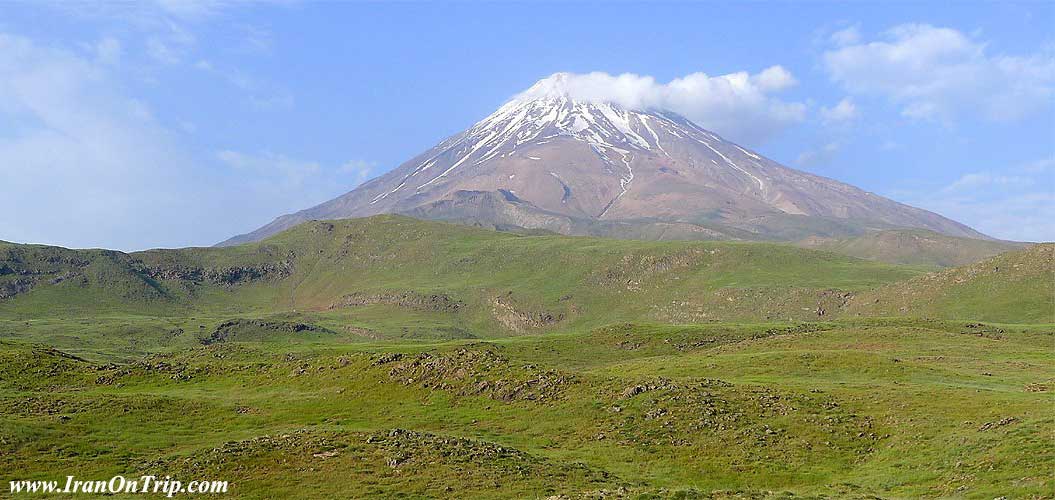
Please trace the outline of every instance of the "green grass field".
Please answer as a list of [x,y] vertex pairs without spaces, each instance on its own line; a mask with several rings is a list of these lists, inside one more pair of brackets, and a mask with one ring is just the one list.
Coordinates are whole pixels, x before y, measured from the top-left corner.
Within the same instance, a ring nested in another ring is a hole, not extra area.
[[522,236],[388,216],[363,220],[308,223],[259,244],[231,248],[152,251],[131,254],[0,244],[0,480],[4,497],[9,480],[134,477],[151,472],[179,479],[225,479],[238,498],[480,497],[803,498],[1052,498],[1055,494],[1055,326],[1053,246],[1040,246],[930,275],[925,268],[885,264],[787,246],[752,243],[618,241],[557,236]]

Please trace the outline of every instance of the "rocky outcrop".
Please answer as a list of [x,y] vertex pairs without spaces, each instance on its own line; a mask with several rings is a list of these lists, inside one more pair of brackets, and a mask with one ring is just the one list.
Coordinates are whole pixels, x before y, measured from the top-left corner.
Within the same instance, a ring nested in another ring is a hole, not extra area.
[[660,255],[644,254],[626,254],[616,263],[591,274],[587,279],[590,284],[602,287],[624,287],[631,290],[637,289],[642,282],[659,275],[672,272],[685,271],[715,261],[723,256],[723,250],[719,248],[708,249],[702,248],[694,248],[673,253]]
[[0,282],[0,300],[8,299],[16,295],[30,291],[36,283],[35,279],[28,277],[20,277],[10,280]]
[[658,321],[681,323],[695,323],[711,321],[726,321],[751,318],[760,318],[768,320],[799,321],[810,321],[837,317],[843,314],[855,296],[855,292],[833,289],[816,289],[800,287],[790,287],[782,289],[763,287],[736,288],[729,287],[708,292],[692,294],[666,304],[659,304],[653,307],[652,317]]
[[544,369],[534,365],[515,366],[505,357],[491,349],[484,348],[472,349],[463,348],[449,353],[423,353],[412,357],[397,353],[379,355],[373,362],[373,366],[388,367],[389,377],[405,385],[416,385],[420,387],[447,391],[464,396],[482,396],[499,401],[545,401],[563,398],[564,389],[577,382],[572,375],[550,369]]
[[423,294],[411,291],[403,292],[363,293],[355,293],[347,295],[331,305],[330,309],[342,307],[353,307],[379,304],[390,305],[417,310],[454,313],[458,312],[465,307],[465,303],[444,294]]
[[217,326],[209,336],[200,340],[203,345],[209,345],[234,340],[242,333],[249,331],[260,331],[280,333],[325,332],[330,331],[315,325],[295,322],[282,322],[242,319],[236,319],[223,322]]
[[557,313],[545,311],[527,311],[519,309],[515,304],[510,293],[503,296],[494,296],[491,301],[493,317],[506,328],[515,332],[522,332],[551,326],[564,320],[566,315],[562,312]]
[[159,280],[173,280],[224,285],[233,285],[262,280],[275,280],[287,277],[293,272],[294,267],[292,261],[288,260],[280,263],[268,263],[251,266],[220,267],[216,268],[187,266],[158,266],[144,267],[143,272],[152,279]]

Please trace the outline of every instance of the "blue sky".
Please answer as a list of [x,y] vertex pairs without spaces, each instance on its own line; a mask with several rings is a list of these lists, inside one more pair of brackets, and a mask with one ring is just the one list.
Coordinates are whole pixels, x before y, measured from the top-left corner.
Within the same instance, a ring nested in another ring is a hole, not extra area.
[[789,166],[827,176],[957,219],[993,236],[1024,240],[1055,240],[1055,6],[1050,3],[698,3],[479,3],[423,4],[182,1],[133,3],[33,2],[0,5],[0,185],[5,185],[0,240],[133,250],[161,246],[208,245],[345,192],[470,125],[537,80],[555,72],[629,74],[635,92],[680,92],[675,109],[721,134]]

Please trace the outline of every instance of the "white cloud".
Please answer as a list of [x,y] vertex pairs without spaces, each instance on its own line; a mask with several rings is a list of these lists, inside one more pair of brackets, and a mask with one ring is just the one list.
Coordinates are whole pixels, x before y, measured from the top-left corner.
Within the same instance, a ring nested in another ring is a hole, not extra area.
[[976,172],[965,174],[941,190],[945,193],[961,193],[976,189],[989,187],[1006,188],[1029,188],[1035,183],[1034,179],[1021,176],[1012,176],[987,172]]
[[843,37],[834,42],[836,47],[824,53],[824,64],[831,79],[852,93],[886,97],[900,106],[903,116],[919,119],[950,120],[963,113],[978,113],[985,118],[998,121],[1017,120],[1051,107],[1055,91],[1055,53],[1050,49],[1027,55],[993,55],[988,53],[986,43],[978,41],[956,30],[923,24],[904,24],[886,31],[880,41],[849,43],[852,37]]
[[230,150],[223,150],[216,153],[217,159],[234,170],[237,181],[248,185],[261,196],[290,210],[299,209],[322,202],[356,187],[375,173],[376,164],[363,160],[351,160],[336,166],[327,166],[315,161],[298,159],[272,152],[248,153]]
[[317,162],[296,160],[283,155],[270,152],[264,152],[258,155],[254,155],[230,150],[222,150],[217,153],[217,158],[226,164],[238,170],[263,174],[277,174],[286,178],[289,183],[302,183],[305,178],[313,176],[321,170],[321,166]]
[[101,247],[127,249],[194,244],[210,244],[269,221],[272,217],[324,200],[352,188],[372,172],[371,163],[349,162],[332,168],[274,153],[250,155],[229,151],[216,158],[199,156],[179,140],[185,135],[169,129],[143,101],[126,94],[111,65],[105,64],[91,52],[84,54],[0,33],[0,183],[4,188],[0,218],[0,239],[81,247]]
[[747,77],[763,92],[777,92],[793,86],[798,83],[789,71],[779,65],[777,66],[772,66],[764,70],[757,75]]
[[576,99],[614,102],[626,108],[653,108],[669,110],[680,114],[702,126],[730,138],[750,144],[757,144],[790,126],[803,120],[806,112],[806,104],[781,100],[772,96],[797,84],[793,75],[781,66],[773,66],[755,74],[740,72],[717,76],[695,73],[664,83],[657,83],[653,77],[629,73],[617,75],[600,72],[582,74],[560,73],[543,80],[517,97],[525,97],[559,90]]
[[244,53],[269,53],[274,45],[273,35],[270,30],[258,26],[248,25],[242,25],[238,29],[241,33],[241,41],[234,48],[237,52]]
[[[1039,160],[1025,164],[1021,168],[1022,171],[1030,174],[1038,174],[1055,173],[1055,155],[1054,157]],[[1051,187],[1055,188],[1055,186]]]
[[219,77],[231,85],[239,89],[246,100],[256,109],[262,111],[288,110],[294,108],[296,101],[292,94],[280,87],[266,80],[256,78],[236,68],[221,67],[207,60],[200,60],[193,64],[195,68]]
[[832,44],[838,47],[841,47],[858,43],[861,37],[859,29],[859,25],[854,25],[849,27],[836,31],[830,35],[829,39]]
[[173,214],[193,212],[181,195],[191,192],[183,168],[191,162],[143,103],[121,94],[106,65],[62,49],[40,46],[25,38],[0,34],[0,123],[14,124],[11,129],[0,128],[0,178],[4,180],[6,210],[0,213],[0,232],[6,240],[60,242],[80,246],[135,246],[135,242],[152,241],[161,244],[177,243],[173,236],[191,228],[173,219]]
[[837,142],[830,142],[818,148],[801,153],[796,160],[796,165],[804,167],[812,167],[830,164],[835,158],[841,148],[841,144]]
[[166,64],[179,64],[185,59],[196,42],[196,36],[176,22],[165,22],[163,27],[153,32],[146,40],[146,50],[148,55],[157,61]]
[[182,61],[182,55],[180,50],[172,46],[168,43],[159,38],[153,37],[146,41],[146,46],[147,52],[154,60],[167,64],[176,64]]
[[847,97],[842,99],[835,105],[830,107],[822,106],[819,110],[820,121],[825,127],[823,131],[828,142],[801,153],[795,160],[796,165],[802,167],[815,167],[829,165],[835,161],[843,147],[842,142],[846,141],[849,133],[853,131],[850,125],[859,117],[859,112],[853,100]]
[[[145,53],[152,61],[165,65],[177,65],[192,59],[197,41],[194,32],[196,28],[217,20],[230,12],[263,4],[274,5],[294,4],[297,0],[146,0],[131,2],[92,2],[46,1],[39,4],[68,16],[88,22],[94,22],[125,34],[126,42],[124,49],[131,53]],[[273,43],[271,32],[266,28],[250,24],[237,24],[223,27],[226,33],[225,42],[220,49],[226,52],[245,54],[264,54],[269,52]]]
[[[155,25],[162,21],[198,21],[216,16],[234,7],[263,3],[263,0],[145,0],[136,2],[84,2],[52,1],[38,2],[44,6],[55,9],[68,15],[91,19],[114,19],[140,26]],[[266,2],[277,4],[289,2]]]
[[187,19],[200,19],[218,15],[224,11],[241,6],[251,6],[263,4],[281,5],[298,3],[299,0],[153,0],[142,3],[156,6],[156,8],[172,16]]
[[101,63],[112,65],[119,62],[123,54],[123,48],[119,40],[112,37],[103,37],[95,46],[96,57]]
[[878,148],[882,151],[891,151],[903,149],[904,145],[896,141],[891,139],[887,139],[882,142]]
[[985,170],[968,173],[937,189],[915,189],[893,194],[907,203],[937,212],[967,224],[982,232],[998,238],[1022,241],[1055,241],[1055,158],[1048,158],[999,171]]
[[221,0],[155,0],[155,4],[162,10],[177,17],[186,18],[198,18],[212,16],[224,8],[236,2]]
[[262,111],[272,111],[289,110],[295,108],[295,99],[291,94],[277,90],[278,93],[272,94],[253,95],[248,97],[249,103],[256,109]]
[[858,110],[852,99],[848,98],[844,98],[832,107],[822,107],[820,110],[821,119],[826,124],[833,124],[851,121],[858,117]]
[[376,163],[363,160],[351,160],[341,165],[337,170],[338,173],[355,179],[354,184],[356,186],[369,179],[374,174],[377,167]]

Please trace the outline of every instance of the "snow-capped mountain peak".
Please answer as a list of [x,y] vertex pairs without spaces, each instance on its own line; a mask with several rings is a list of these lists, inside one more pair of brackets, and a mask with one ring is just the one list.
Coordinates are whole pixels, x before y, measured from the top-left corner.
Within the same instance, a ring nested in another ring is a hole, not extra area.
[[[648,152],[669,156],[660,137],[681,138],[703,142],[721,139],[672,114],[625,109],[611,102],[597,102],[571,99],[561,87],[563,73],[559,73],[537,83],[528,91],[517,96],[465,132],[441,143],[436,153],[425,160],[392,190],[380,193],[369,203],[375,204],[404,189],[419,191],[443,182],[459,170],[465,170],[497,158],[503,158],[532,147],[544,145],[557,140],[569,139],[588,145],[613,171],[617,171],[621,190],[633,181],[633,171],[629,163],[633,151]],[[444,156],[456,158],[447,168],[437,172],[433,168],[439,158]]]
[[[534,84],[462,133],[449,138],[397,168],[332,201],[281,219],[247,237],[265,236],[300,220],[363,216],[385,213],[408,213],[457,219],[466,217],[499,223],[494,213],[483,214],[480,210],[514,210],[519,214],[500,223],[573,232],[586,221],[662,221],[689,225],[689,231],[702,237],[742,238],[751,234],[810,235],[813,227],[825,236],[838,227],[922,227],[954,236],[985,237],[969,228],[932,213],[906,206],[833,180],[790,169],[700,127],[673,112],[622,106],[628,99],[605,99],[565,73],[557,73]],[[465,193],[492,193],[484,197]],[[711,228],[726,227],[725,233]]]
[[571,90],[570,83],[572,75],[566,72],[558,72],[538,81],[530,87],[513,98],[513,100],[526,100],[558,98],[562,97],[571,98]]

